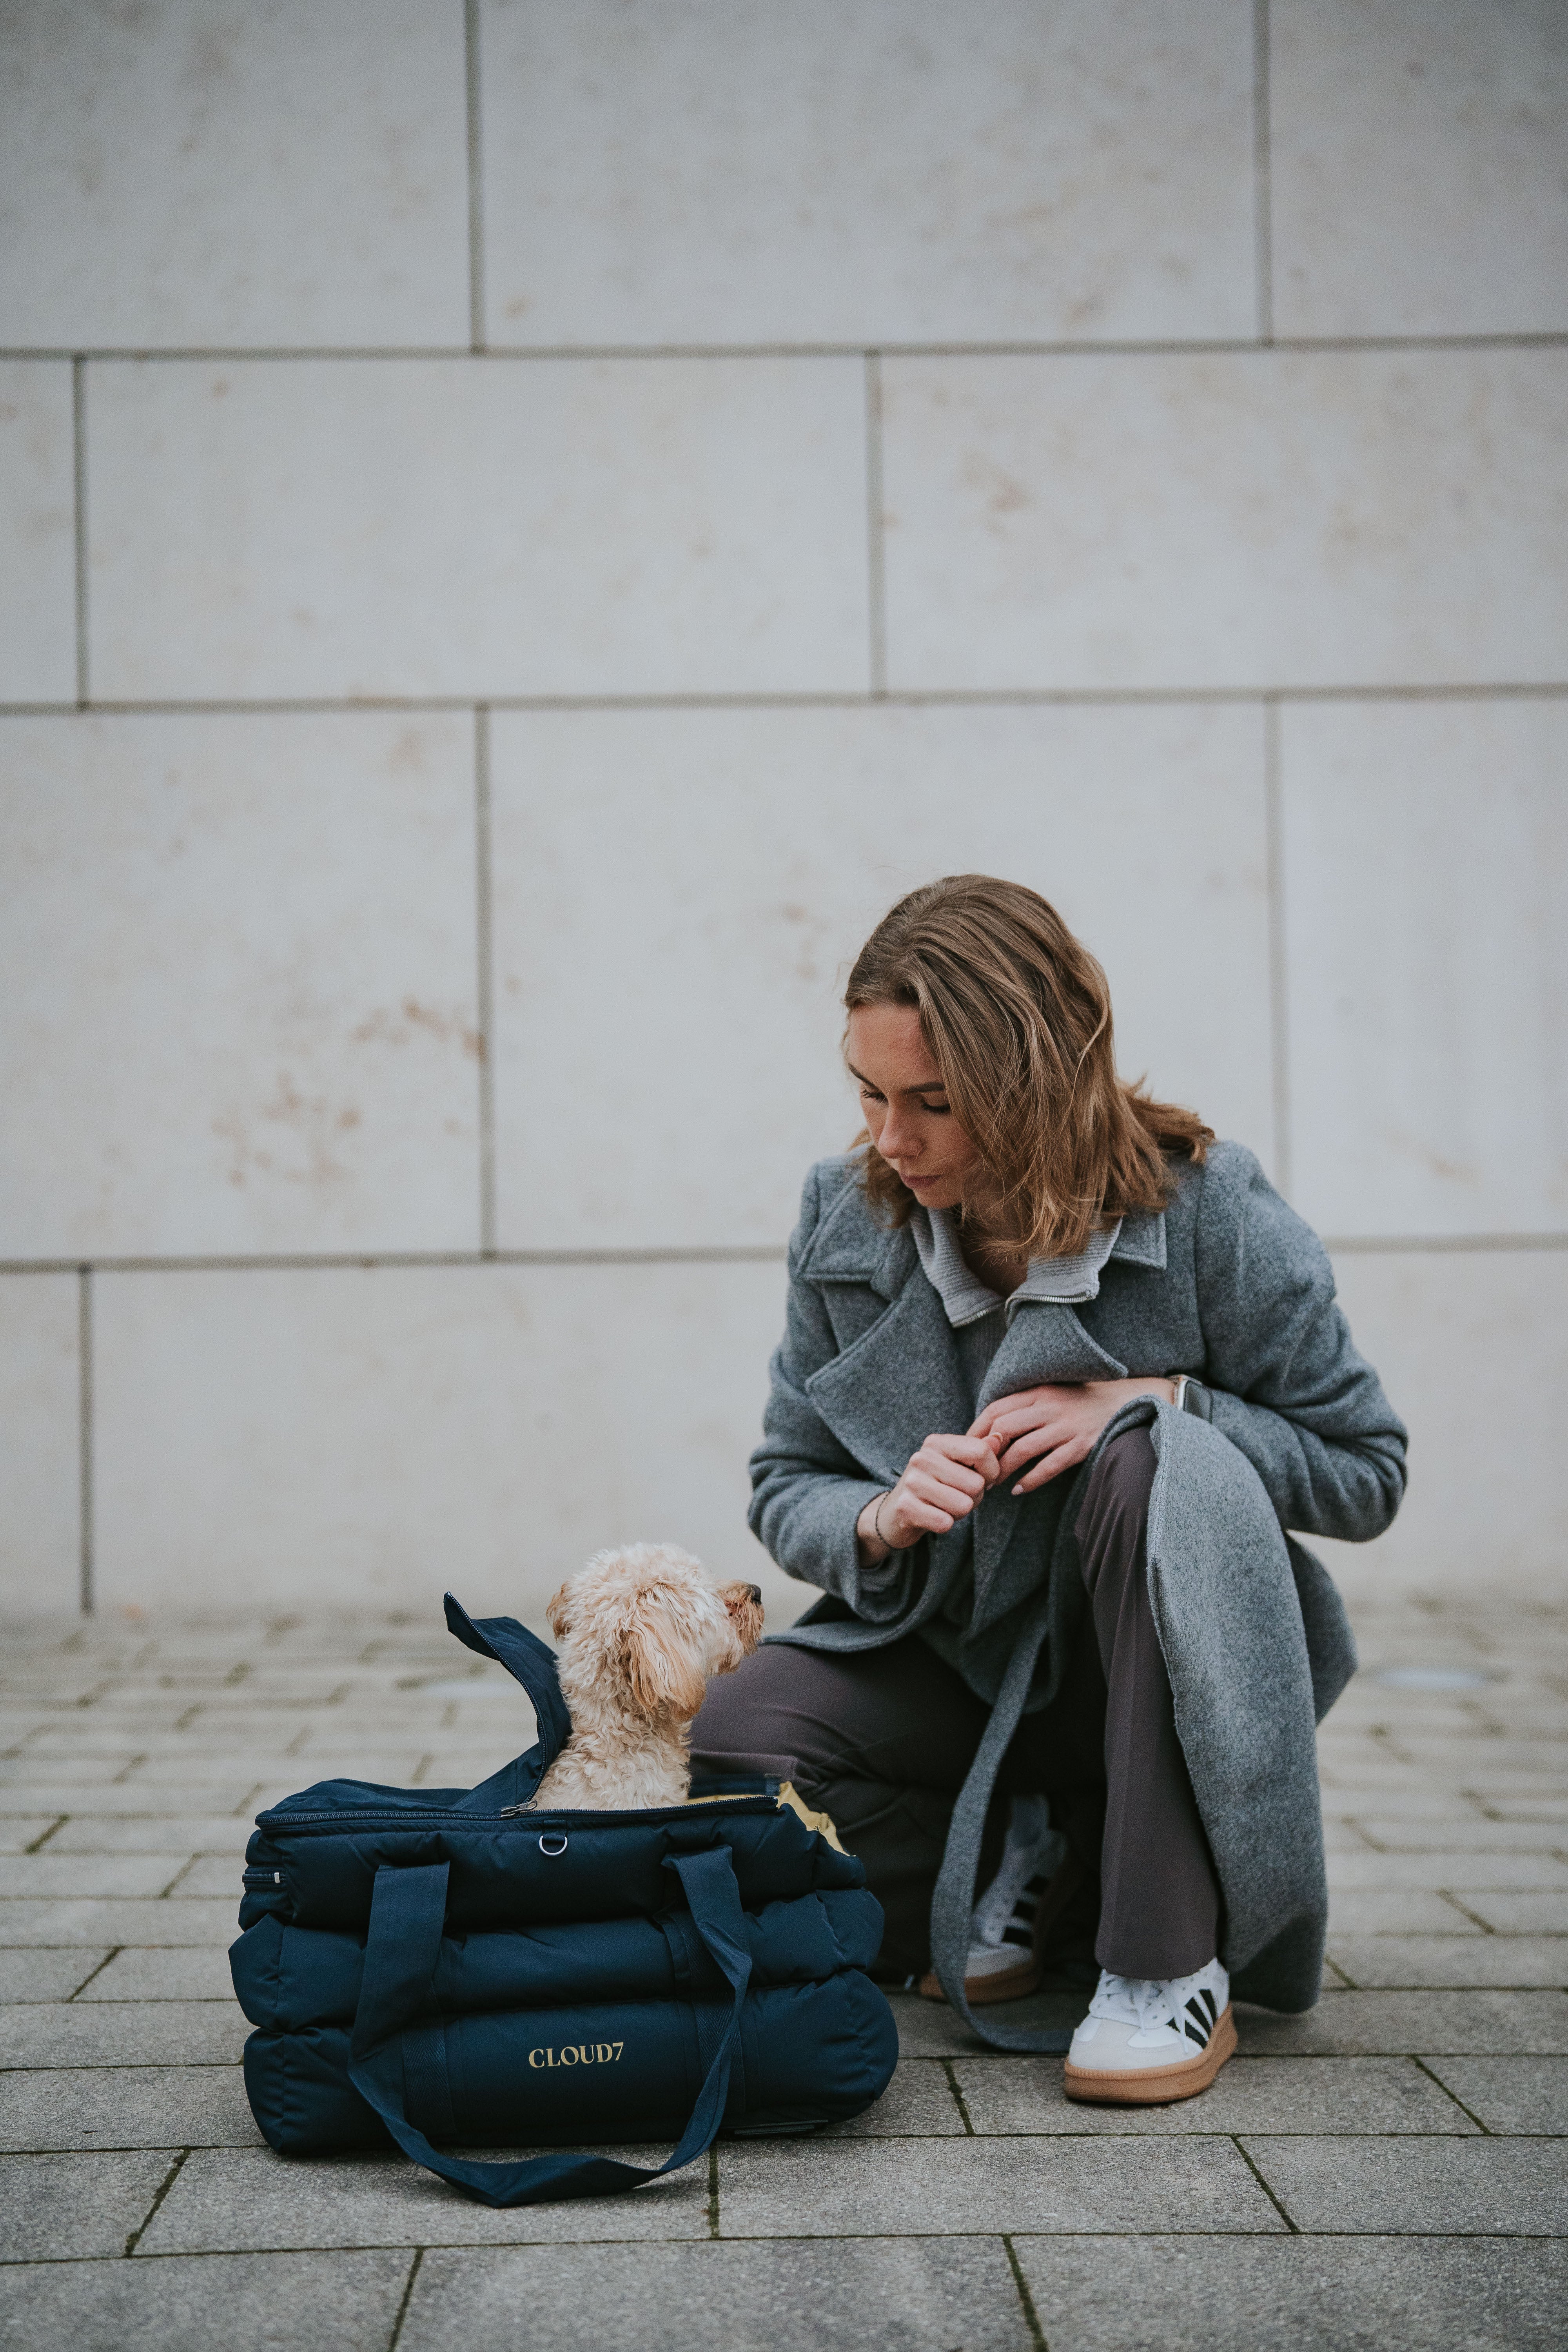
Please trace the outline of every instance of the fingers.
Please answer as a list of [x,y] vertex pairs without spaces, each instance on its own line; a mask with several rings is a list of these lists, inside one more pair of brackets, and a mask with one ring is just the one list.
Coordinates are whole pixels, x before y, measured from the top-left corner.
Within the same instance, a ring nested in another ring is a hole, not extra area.
[[972,1438],[994,1433],[1001,1424],[1011,1419],[1017,1427],[1034,1425],[1042,1410],[1061,1406],[1075,1394],[1073,1388],[1056,1385],[1046,1385],[992,1401],[972,1425],[968,1433]]
[[1084,1460],[1091,1448],[1092,1439],[1086,1434],[1075,1433],[1047,1454],[1035,1468],[1015,1483],[1011,1490],[1014,1496],[1022,1496],[1036,1490]]
[[913,1460],[934,1454],[979,1473],[983,1486],[994,1482],[996,1448],[988,1438],[970,1434],[937,1433],[928,1437]]

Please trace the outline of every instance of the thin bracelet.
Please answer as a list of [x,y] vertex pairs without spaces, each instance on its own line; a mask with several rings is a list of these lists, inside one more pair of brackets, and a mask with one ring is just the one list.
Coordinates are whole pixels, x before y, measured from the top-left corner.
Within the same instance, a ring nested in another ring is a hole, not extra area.
[[877,1540],[883,1542],[889,1555],[893,1548],[880,1534],[879,1522],[880,1507],[882,1502],[889,1498],[892,1490],[884,1490],[878,1499],[873,1517],[873,1532]]

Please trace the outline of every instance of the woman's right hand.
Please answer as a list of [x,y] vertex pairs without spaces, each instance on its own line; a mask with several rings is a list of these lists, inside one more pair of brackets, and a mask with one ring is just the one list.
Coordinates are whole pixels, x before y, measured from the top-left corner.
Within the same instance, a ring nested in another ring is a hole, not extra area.
[[929,1436],[909,1461],[895,1487],[865,1507],[857,1523],[857,1533],[867,1564],[875,1564],[893,1551],[909,1549],[927,1534],[944,1534],[973,1511],[981,1497],[999,1476],[998,1455],[991,1439],[937,1433]]

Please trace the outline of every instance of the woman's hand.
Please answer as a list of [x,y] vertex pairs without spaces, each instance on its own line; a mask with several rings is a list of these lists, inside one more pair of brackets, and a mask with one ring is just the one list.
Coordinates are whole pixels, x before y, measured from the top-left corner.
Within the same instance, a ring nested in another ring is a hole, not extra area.
[[876,1564],[893,1551],[910,1548],[925,1535],[948,1533],[957,1521],[968,1516],[999,1475],[996,1446],[986,1437],[972,1432],[966,1435],[931,1434],[911,1457],[895,1487],[865,1507],[857,1523],[857,1533],[867,1564]]
[[995,1448],[1001,1476],[1015,1478],[1014,1495],[1030,1493],[1083,1461],[1115,1412],[1131,1398],[1150,1394],[1173,1403],[1175,1385],[1169,1379],[1156,1378],[1042,1386],[994,1401],[975,1421],[967,1435],[972,1440],[983,1440]]

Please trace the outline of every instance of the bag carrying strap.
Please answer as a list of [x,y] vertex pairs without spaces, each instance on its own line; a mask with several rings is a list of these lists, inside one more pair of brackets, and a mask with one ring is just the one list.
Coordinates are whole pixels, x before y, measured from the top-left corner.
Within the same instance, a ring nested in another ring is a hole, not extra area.
[[946,1998],[957,2015],[985,2042],[1000,2050],[1036,2053],[1066,2052],[1071,2044],[1070,2032],[1009,2027],[973,2015],[964,1988],[980,1846],[996,1773],[1021,1717],[1047,1626],[1047,1610],[1043,1603],[1012,1656],[973,1763],[954,1808],[931,1907],[932,1965]]
[[562,2152],[506,2164],[469,2161],[442,2154],[406,2119],[401,2033],[428,2000],[444,1926],[449,1864],[405,1868],[384,1865],[376,1872],[359,2004],[351,2039],[350,2079],[410,2158],[497,2209],[566,2196],[607,2196],[625,2192],[683,2167],[709,2148],[721,2123],[752,1963],[731,1851],[721,1844],[665,1861],[679,1874],[700,1941],[733,1990],[733,2007],[681,2139],[666,2164],[650,2169],[603,2156]]

